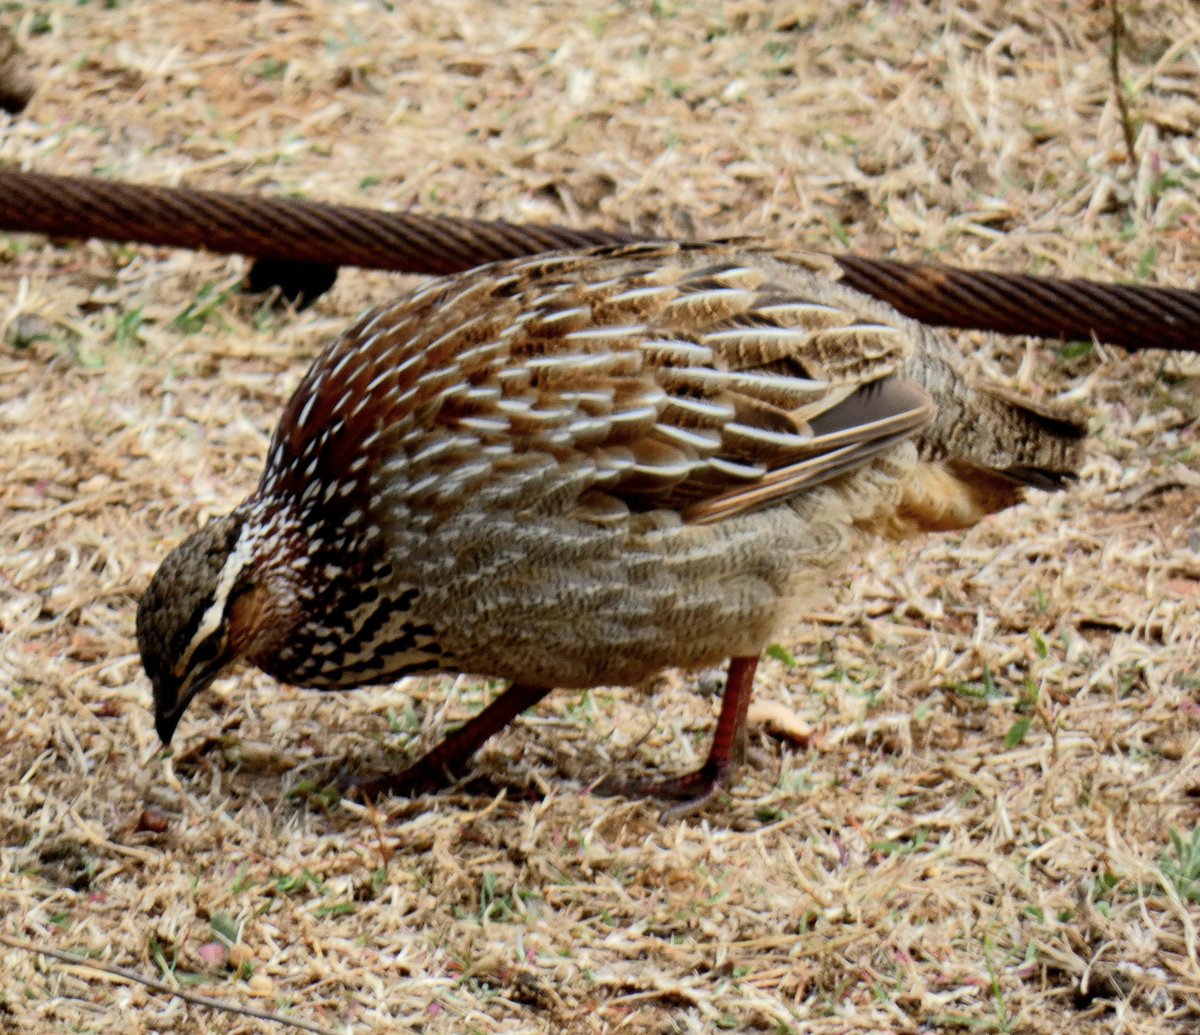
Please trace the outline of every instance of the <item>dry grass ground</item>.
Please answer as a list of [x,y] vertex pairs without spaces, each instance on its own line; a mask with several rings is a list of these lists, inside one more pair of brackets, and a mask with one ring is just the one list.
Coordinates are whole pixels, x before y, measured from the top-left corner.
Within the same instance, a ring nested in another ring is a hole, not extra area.
[[[313,310],[288,314],[237,294],[241,259],[0,236],[0,932],[128,967],[340,1032],[918,1032],[1194,1032],[1200,1024],[1200,682],[1200,491],[1196,360],[964,334],[959,341],[975,366],[1037,395],[1066,397],[1087,408],[1095,437],[1082,482],[957,535],[872,551],[784,643],[796,663],[764,662],[749,768],[730,799],[696,821],[660,825],[654,805],[596,799],[580,789],[608,770],[672,772],[698,760],[716,714],[711,676],[671,674],[649,688],[559,694],[484,750],[479,767],[507,793],[462,789],[374,814],[320,792],[341,765],[382,770],[479,707],[490,689],[473,680],[413,681],[365,693],[320,697],[249,673],[223,681],[188,713],[170,759],[159,750],[132,636],[136,598],[158,561],[202,518],[227,510],[254,486],[280,405],[318,347],[362,309],[400,289],[398,278],[350,270]],[[15,3],[0,6],[30,56],[39,92],[25,116],[0,118],[0,159],[34,168],[494,217],[584,222],[702,235],[760,230],[813,246],[1008,269],[1193,286],[1200,263],[1200,12],[1190,0],[1128,1],[1122,72],[1137,142],[1130,160],[1110,80],[1107,1],[801,2],[263,2]],[[275,1025],[203,1009],[91,969],[2,949],[0,1031],[267,1032]],[[165,830],[143,829],[147,805],[165,814]]]

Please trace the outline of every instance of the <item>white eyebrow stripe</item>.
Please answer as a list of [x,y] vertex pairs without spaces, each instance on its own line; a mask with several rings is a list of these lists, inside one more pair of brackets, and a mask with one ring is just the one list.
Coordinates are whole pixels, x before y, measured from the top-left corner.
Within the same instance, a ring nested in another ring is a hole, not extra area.
[[213,601],[204,613],[188,646],[172,670],[176,678],[183,678],[189,669],[191,660],[199,646],[219,629],[223,621],[226,602],[238,577],[250,561],[253,553],[253,544],[243,528],[234,547],[226,559],[214,591]]

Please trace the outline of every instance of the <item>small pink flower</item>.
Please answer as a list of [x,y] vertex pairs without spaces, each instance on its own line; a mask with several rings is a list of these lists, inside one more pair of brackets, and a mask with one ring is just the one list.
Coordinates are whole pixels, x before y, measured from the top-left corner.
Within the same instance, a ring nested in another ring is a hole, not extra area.
[[199,947],[198,954],[207,967],[218,968],[224,966],[228,957],[228,951],[225,945],[218,942],[208,942]]

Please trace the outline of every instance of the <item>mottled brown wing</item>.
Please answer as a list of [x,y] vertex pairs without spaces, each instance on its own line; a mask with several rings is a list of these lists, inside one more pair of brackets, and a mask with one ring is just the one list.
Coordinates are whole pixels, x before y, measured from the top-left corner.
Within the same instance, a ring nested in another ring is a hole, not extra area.
[[915,383],[893,376],[862,389],[812,422],[823,429],[814,433],[813,446],[818,452],[803,460],[773,468],[751,485],[739,486],[687,505],[682,515],[689,523],[709,523],[762,507],[802,492],[851,470],[915,434],[935,416],[935,404],[925,389]]
[[[290,404],[267,471],[289,472],[291,492],[303,492],[310,467],[352,472],[383,466],[410,489],[403,495],[415,511],[453,507],[550,457],[578,473],[575,514],[600,522],[619,521],[632,510],[675,508],[691,521],[713,521],[768,504],[852,469],[925,425],[934,407],[924,390],[895,374],[913,346],[902,321],[880,321],[878,305],[855,310],[860,297],[811,272],[823,260],[742,243],[727,245],[641,245],[591,252],[554,254],[498,264],[434,282],[365,320],[319,358]],[[363,459],[372,449],[381,451],[374,465]]]
[[510,352],[503,396],[507,411],[502,418],[491,408],[492,430],[532,434],[535,415],[556,431],[567,430],[572,450],[584,452],[596,466],[597,484],[584,501],[598,519],[619,517],[623,509],[674,508],[691,521],[711,521],[772,503],[849,470],[919,430],[934,416],[934,404],[924,389],[895,375],[912,346],[902,320],[893,325],[858,315],[851,303],[862,298],[813,272],[823,259],[737,243],[705,246],[653,245],[633,246],[587,257],[557,257],[550,266],[535,258],[512,266],[525,280],[520,300],[525,323]]

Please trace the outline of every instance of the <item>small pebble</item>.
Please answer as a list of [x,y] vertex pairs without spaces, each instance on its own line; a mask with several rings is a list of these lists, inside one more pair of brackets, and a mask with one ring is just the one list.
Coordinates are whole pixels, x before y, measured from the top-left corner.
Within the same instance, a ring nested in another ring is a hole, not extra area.
[[0,109],[13,114],[17,114],[24,110],[34,93],[34,85],[29,72],[28,60],[8,28],[0,26]]
[[255,974],[248,982],[249,988],[257,994],[268,995],[274,993],[274,983],[270,978],[262,974]]
[[245,944],[235,944],[228,951],[228,961],[231,968],[240,969],[243,965],[252,961],[254,957],[253,953]]
[[144,832],[163,833],[167,831],[169,824],[169,818],[163,810],[154,806],[149,806],[141,813],[136,828],[136,832]]

